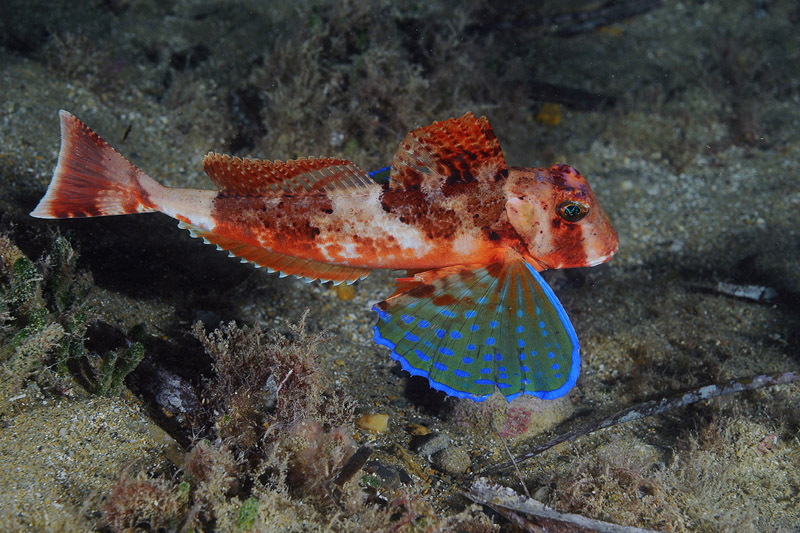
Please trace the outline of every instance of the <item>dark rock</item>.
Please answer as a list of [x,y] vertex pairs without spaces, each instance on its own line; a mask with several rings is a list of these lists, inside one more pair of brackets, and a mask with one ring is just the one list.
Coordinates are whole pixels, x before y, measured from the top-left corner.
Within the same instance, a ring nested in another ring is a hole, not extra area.
[[411,448],[420,455],[430,460],[432,455],[450,446],[452,442],[448,436],[442,433],[434,432],[429,434],[414,438],[411,443]]
[[374,475],[381,479],[381,487],[388,489],[395,488],[401,484],[410,484],[412,480],[411,476],[403,469],[397,466],[391,465],[385,465],[376,460],[367,462],[363,470],[370,474]]

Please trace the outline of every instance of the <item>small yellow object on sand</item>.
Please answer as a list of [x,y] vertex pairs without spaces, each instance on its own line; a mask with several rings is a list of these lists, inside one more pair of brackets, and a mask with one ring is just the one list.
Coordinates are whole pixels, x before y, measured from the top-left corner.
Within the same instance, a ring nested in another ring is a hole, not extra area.
[[382,433],[388,428],[388,414],[378,413],[372,413],[370,414],[365,414],[358,418],[356,422],[357,427],[371,432]]
[[431,433],[430,429],[425,426],[420,424],[413,423],[408,425],[408,429],[409,433],[414,436],[422,436],[427,435]]
[[554,126],[559,124],[562,119],[562,113],[559,105],[554,103],[547,102],[542,104],[541,108],[536,116],[536,120],[547,125]]
[[353,285],[348,285],[343,283],[333,287],[336,293],[338,298],[343,301],[348,301],[352,300],[355,296],[355,289]]

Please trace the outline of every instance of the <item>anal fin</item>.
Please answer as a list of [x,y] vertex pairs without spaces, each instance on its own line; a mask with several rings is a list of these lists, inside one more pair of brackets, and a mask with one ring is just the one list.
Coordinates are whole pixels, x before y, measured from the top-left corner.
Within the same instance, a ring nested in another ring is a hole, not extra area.
[[283,254],[247,244],[215,233],[181,221],[178,226],[183,229],[187,229],[193,237],[202,239],[208,244],[216,245],[217,249],[227,251],[231,257],[238,257],[244,262],[251,262],[257,267],[264,267],[270,272],[278,272],[283,277],[290,275],[300,278],[307,282],[318,280],[323,282],[330,281],[335,285],[343,283],[351,284],[367,277],[371,269],[342,265],[330,264]]

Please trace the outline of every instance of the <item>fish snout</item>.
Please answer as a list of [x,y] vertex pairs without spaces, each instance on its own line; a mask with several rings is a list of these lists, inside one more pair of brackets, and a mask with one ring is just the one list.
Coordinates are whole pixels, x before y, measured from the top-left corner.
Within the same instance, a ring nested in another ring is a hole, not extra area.
[[594,231],[590,240],[591,245],[587,247],[587,260],[588,266],[595,266],[603,263],[611,259],[619,249],[619,237],[617,232],[611,224],[607,215],[603,213],[603,222],[600,228]]

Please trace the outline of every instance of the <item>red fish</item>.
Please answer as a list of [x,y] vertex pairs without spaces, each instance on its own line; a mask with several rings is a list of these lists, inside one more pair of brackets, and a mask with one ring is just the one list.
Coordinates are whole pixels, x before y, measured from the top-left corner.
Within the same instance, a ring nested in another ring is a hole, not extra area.
[[67,218],[160,212],[178,219],[180,227],[242,260],[281,274],[312,280],[352,283],[367,276],[372,269],[410,270],[409,277],[399,279],[396,293],[374,307],[380,317],[374,329],[375,341],[392,349],[392,355],[410,374],[426,376],[434,389],[480,401],[499,388],[509,401],[522,393],[550,399],[564,395],[576,382],[580,364],[578,340],[563,308],[538,272],[545,269],[593,266],[608,260],[617,251],[618,237],[585,179],[574,169],[563,164],[547,168],[507,168],[500,146],[487,119],[468,114],[411,131],[395,153],[387,185],[379,185],[353,163],[339,158],[308,158],[285,162],[238,158],[209,152],[202,166],[219,191],[165,188],[136,167],[73,115],[61,110],[61,151],[50,187],[31,215],[40,218]]

